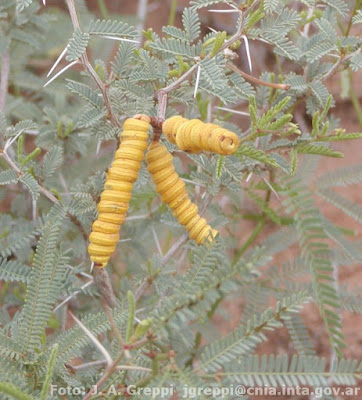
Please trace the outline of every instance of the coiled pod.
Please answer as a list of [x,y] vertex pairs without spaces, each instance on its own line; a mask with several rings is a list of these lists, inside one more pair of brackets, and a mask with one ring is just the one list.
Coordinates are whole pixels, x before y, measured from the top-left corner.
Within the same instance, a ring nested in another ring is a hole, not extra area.
[[195,204],[191,202],[186,189],[185,184],[180,178],[174,168],[173,159],[167,148],[159,143],[153,143],[146,155],[147,167],[156,186],[156,190],[161,196],[162,201],[168,205],[180,224],[184,225],[189,234],[190,238],[194,240],[197,244],[202,244],[207,237],[215,237],[218,232],[210,227],[207,223],[206,219],[201,217],[198,213],[198,208]]
[[179,149],[192,153],[198,153],[202,151],[206,151],[216,153],[222,155],[229,155],[234,153],[238,147],[239,143],[238,136],[234,133],[215,124],[205,123],[197,119],[188,120],[179,116],[175,116],[166,120],[163,124],[162,129],[168,140],[177,145]]
[[119,238],[119,227],[125,221],[131,197],[131,193],[134,183],[137,179],[138,175],[147,145],[149,125],[148,121],[130,118],[124,122],[123,131],[121,135],[121,143],[115,154],[115,158],[107,173],[104,187],[98,207],[98,219],[94,221],[89,239],[90,244],[88,250],[91,259],[98,267],[105,267],[110,257],[114,251]]

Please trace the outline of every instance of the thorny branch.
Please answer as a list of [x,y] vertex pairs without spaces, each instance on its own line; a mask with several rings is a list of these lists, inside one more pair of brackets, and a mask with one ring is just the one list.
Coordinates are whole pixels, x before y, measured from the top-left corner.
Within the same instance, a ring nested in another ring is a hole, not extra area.
[[327,79],[335,73],[337,69],[342,63],[347,61],[349,60],[357,54],[358,54],[361,52],[361,48],[359,48],[359,49],[352,53],[346,56],[341,56],[333,65],[328,71],[328,72],[323,75],[320,79],[322,81]]
[[92,272],[94,277],[94,281],[100,291],[103,298],[110,307],[113,308],[116,306],[117,302],[115,295],[112,288],[111,281],[108,274],[106,270],[102,268],[94,268]]
[[[21,177],[22,173],[18,166],[15,163],[4,150],[0,154],[6,161],[11,168]],[[57,197],[55,196],[48,190],[42,186],[41,186],[38,181],[38,188],[40,192],[41,193],[49,200],[54,204],[58,202],[59,201]],[[73,223],[77,226],[81,233],[84,239],[87,240],[88,236],[84,229],[79,221],[76,216],[73,215],[68,212],[67,215]]]
[[140,46],[141,46],[142,36],[142,31],[143,31],[146,18],[147,14],[147,10],[148,0],[139,0],[138,8],[137,13],[138,25],[137,23],[138,41],[140,42]]
[[246,73],[238,68],[234,65],[230,63],[227,63],[226,66],[233,71],[237,73],[247,80],[256,84],[258,84],[269,87],[276,88],[274,89],[289,90],[291,86],[292,85],[286,84],[280,84],[263,81]]
[[[179,238],[170,248],[167,252],[162,258],[162,265],[166,265],[167,263],[188,240],[188,234],[185,234]],[[135,297],[137,300],[141,298],[146,290],[149,288],[152,283],[152,279],[147,278],[138,288],[136,292]],[[212,199],[212,195],[206,195],[200,207],[200,214],[203,214]]]
[[[104,84],[98,75],[93,68],[89,61],[88,57],[85,52],[81,57],[80,61],[84,68],[92,77],[101,91],[106,107],[108,111],[110,120],[115,126],[120,127],[121,125],[119,121],[114,113],[111,103],[108,87]],[[113,308],[116,304],[116,298],[112,288],[110,279],[106,271],[96,268],[93,271],[95,282],[103,297],[106,301],[109,306]],[[74,29],[80,29],[80,25],[75,7],[74,0],[66,0],[72,22]]]
[[[108,274],[103,270],[100,271],[97,267],[93,272],[95,282],[103,297],[109,306],[113,308],[116,304],[116,298],[114,294]],[[89,240],[88,239],[88,235],[84,229],[78,218],[71,213],[67,212],[68,217],[77,227],[80,231],[85,241]],[[7,153],[3,151],[0,154],[6,161],[11,168],[20,176],[22,173],[18,166],[15,163],[8,155]],[[40,192],[54,204],[58,203],[59,199],[53,195],[50,191],[45,188],[38,183],[38,187]]]
[[197,68],[199,64],[195,64],[186,72],[178,79],[166,87],[159,90],[155,93],[155,97],[158,101],[158,115],[157,113],[158,118],[163,119],[165,118],[167,103],[168,94],[173,91],[179,88],[183,82],[187,80],[193,73]]
[[[168,94],[173,91],[179,88],[181,84],[191,77],[194,72],[198,69],[199,65],[200,64],[196,63],[190,69],[169,85],[155,92],[155,98],[158,102],[158,109],[157,116],[160,120],[164,120],[166,112],[168,98]],[[231,44],[240,39],[243,33],[243,25],[242,12],[240,12],[240,18],[237,30],[235,34],[223,44],[219,50],[221,52],[227,49]]]
[[[102,81],[94,69],[89,61],[88,57],[86,53],[81,56],[80,61],[84,68],[92,77],[101,91],[106,107],[108,111],[109,117],[111,121],[115,126],[120,127],[121,125],[114,112],[112,107],[108,88]],[[74,29],[80,29],[78,17],[76,12],[75,5],[73,0],[66,0],[72,22]]]

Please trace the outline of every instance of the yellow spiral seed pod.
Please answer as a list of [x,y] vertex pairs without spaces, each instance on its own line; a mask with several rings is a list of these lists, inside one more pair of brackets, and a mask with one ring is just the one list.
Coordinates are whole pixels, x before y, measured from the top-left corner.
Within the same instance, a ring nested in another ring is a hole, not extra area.
[[200,152],[199,147],[195,144],[199,141],[193,142],[192,139],[192,129],[199,127],[198,131],[200,131],[201,126],[200,121],[196,119],[191,120],[186,122],[179,127],[176,133],[176,145],[182,150],[187,151],[191,153],[196,153]]
[[179,127],[184,123],[188,121],[188,120],[182,117],[178,116],[174,116],[164,121],[163,125],[162,126],[162,130],[164,134],[171,143],[175,144],[176,142],[176,133]]
[[182,150],[192,153],[198,153],[202,151],[207,151],[223,155],[230,155],[234,153],[238,147],[239,143],[238,136],[234,133],[215,124],[205,123],[197,119],[188,120],[178,116],[167,119],[163,124],[162,129],[167,138],[170,142],[175,144]]
[[147,147],[149,125],[150,119],[145,116],[139,119],[131,118],[126,120],[123,127],[124,130],[121,135],[121,143],[115,155],[115,158],[106,175],[106,180],[98,207],[98,217],[92,226],[92,231],[89,238],[90,243],[88,249],[91,260],[99,267],[105,267],[110,257],[114,251],[119,238],[119,227],[125,220],[128,209],[134,182],[137,180],[142,161],[144,157],[144,153]]
[[210,227],[205,219],[199,216],[197,206],[191,202],[185,187],[185,183],[181,180],[174,168],[172,156],[168,151],[167,148],[159,143],[153,143],[146,155],[147,167],[156,186],[156,190],[161,196],[161,198],[170,208],[180,224],[184,225],[189,233],[190,238],[200,244],[204,242],[206,238],[212,239],[218,232]]

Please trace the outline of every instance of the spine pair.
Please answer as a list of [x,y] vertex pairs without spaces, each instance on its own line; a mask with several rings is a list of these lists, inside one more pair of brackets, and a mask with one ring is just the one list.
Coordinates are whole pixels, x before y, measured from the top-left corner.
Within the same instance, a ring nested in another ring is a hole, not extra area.
[[222,155],[230,155],[234,153],[238,147],[239,141],[238,136],[234,133],[215,124],[205,123],[197,119],[188,120],[179,116],[175,116],[166,120],[163,124],[162,129],[168,140],[172,143],[176,144],[179,149],[192,153],[199,153],[202,151],[206,151],[216,153]]

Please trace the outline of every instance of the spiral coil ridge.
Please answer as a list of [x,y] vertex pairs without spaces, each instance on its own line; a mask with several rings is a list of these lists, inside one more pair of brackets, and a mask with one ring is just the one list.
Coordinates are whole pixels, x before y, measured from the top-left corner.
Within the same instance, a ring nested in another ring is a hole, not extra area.
[[226,156],[234,153],[238,147],[239,143],[238,136],[234,133],[215,124],[205,123],[197,119],[188,120],[179,116],[175,116],[168,119],[163,123],[162,128],[164,134],[170,142],[176,144],[179,149],[192,153],[199,153],[203,151],[211,152]]
[[121,143],[115,154],[114,160],[106,175],[106,180],[98,207],[98,218],[94,221],[89,239],[89,243],[88,251],[91,259],[98,267],[105,267],[110,257],[115,250],[119,237],[119,231],[120,225],[124,223],[128,209],[134,182],[137,180],[142,161],[144,157],[144,153],[147,147],[149,123],[144,120],[130,118],[125,121],[121,138]]
[[165,146],[159,143],[153,143],[146,155],[147,167],[156,186],[156,190],[161,196],[162,201],[168,205],[179,222],[185,227],[189,234],[190,238],[194,240],[197,244],[203,243],[205,239],[215,237],[218,232],[210,227],[207,223],[206,219],[201,217],[198,213],[198,207],[190,200],[184,183],[175,170],[173,163],[173,158]]

